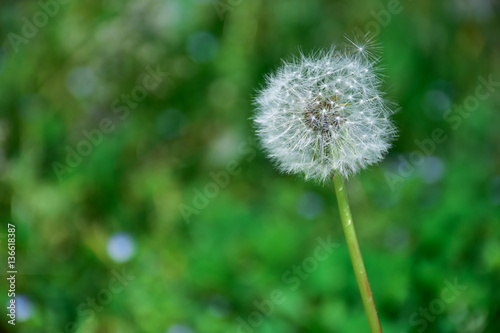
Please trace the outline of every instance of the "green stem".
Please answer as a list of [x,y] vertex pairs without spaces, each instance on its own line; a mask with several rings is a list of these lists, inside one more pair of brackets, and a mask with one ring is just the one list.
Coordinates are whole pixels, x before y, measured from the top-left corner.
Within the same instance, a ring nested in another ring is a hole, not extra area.
[[335,192],[337,197],[341,220],[348,247],[349,252],[355,275],[360,292],[364,307],[368,320],[370,329],[372,333],[381,333],[382,330],[371,290],[360,250],[353,222],[348,200],[343,178],[340,174],[334,175],[334,182]]

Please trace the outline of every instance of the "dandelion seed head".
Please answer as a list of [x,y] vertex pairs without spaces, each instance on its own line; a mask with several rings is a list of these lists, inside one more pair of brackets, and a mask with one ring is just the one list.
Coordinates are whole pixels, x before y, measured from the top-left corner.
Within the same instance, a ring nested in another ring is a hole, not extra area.
[[302,55],[284,63],[278,70],[267,77],[265,88],[260,91],[255,101],[257,111],[254,118],[258,135],[269,156],[281,171],[288,173],[301,173],[308,179],[323,182],[330,178],[333,172],[338,172],[347,178],[363,169],[380,161],[388,150],[396,132],[395,127],[388,119],[398,106],[385,98],[380,88],[382,82],[377,72],[377,60],[372,49],[370,40],[362,42],[349,40],[347,45],[317,52],[311,55]]

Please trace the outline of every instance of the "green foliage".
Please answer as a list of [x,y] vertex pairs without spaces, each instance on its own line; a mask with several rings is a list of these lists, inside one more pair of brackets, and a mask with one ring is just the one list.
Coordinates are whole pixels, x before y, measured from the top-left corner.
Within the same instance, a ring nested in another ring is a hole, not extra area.
[[[0,207],[2,226],[1,270],[5,275],[7,222],[16,225],[16,245],[18,318],[13,328],[4,313],[0,330],[18,332],[166,332],[170,333],[219,332],[248,332],[366,332],[368,328],[342,232],[337,206],[332,189],[304,182],[300,177],[277,174],[255,140],[251,121],[252,99],[264,76],[285,57],[337,43],[345,35],[370,27],[383,50],[384,73],[391,97],[402,106],[395,118],[400,134],[385,162],[349,180],[347,186],[363,256],[385,332],[496,332],[500,324],[500,238],[499,81],[498,5],[480,2],[363,1],[283,1],[179,0],[66,2],[55,2],[59,10],[27,38],[24,16],[30,23],[42,9],[36,2],[7,1],[1,4],[0,29],[4,38],[0,54]],[[132,241],[131,253],[120,262],[110,248],[118,235],[127,235],[118,250]],[[314,256],[319,241],[329,239],[338,246],[323,261]],[[8,303],[6,280],[0,284],[0,300]],[[157,70],[158,85],[153,88],[151,79]],[[444,132],[440,137],[433,134],[437,128]],[[485,80],[495,82],[488,89]],[[134,92],[138,98],[126,101]]]

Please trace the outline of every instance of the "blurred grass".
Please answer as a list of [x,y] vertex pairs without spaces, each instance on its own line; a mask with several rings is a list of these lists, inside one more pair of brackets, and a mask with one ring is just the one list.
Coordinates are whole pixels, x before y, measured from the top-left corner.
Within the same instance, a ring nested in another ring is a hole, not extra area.
[[[368,329],[344,242],[332,190],[304,182],[300,177],[278,174],[253,140],[244,151],[237,147],[254,136],[251,122],[253,97],[265,74],[277,67],[282,58],[338,43],[345,34],[376,21],[373,14],[388,9],[388,2],[350,1],[232,1],[221,19],[210,1],[151,0],[145,1],[69,2],[15,53],[8,33],[21,34],[24,16],[30,19],[41,9],[36,3],[7,1],[1,4],[0,29],[4,38],[0,54],[0,197],[2,221],[17,225],[17,260],[18,322],[15,328],[0,320],[0,330],[27,332],[217,332],[237,332],[240,317],[246,320],[276,288],[286,297],[254,332],[363,332]],[[401,133],[386,161],[349,180],[348,188],[363,254],[385,332],[496,332],[499,325],[500,240],[499,99],[496,90],[453,130],[444,113],[475,94],[479,76],[500,82],[498,5],[485,1],[434,2],[401,1],[402,12],[394,14],[376,37],[382,46],[387,88],[402,110],[394,117]],[[103,118],[111,118],[116,128],[59,182],[52,163],[65,161],[68,147],[75,148],[84,138],[83,131],[96,129]],[[392,190],[386,178],[387,172],[396,172],[411,152],[420,150],[415,141],[428,139],[435,128],[442,128],[449,139],[437,146],[431,157]],[[122,120],[113,110],[112,102],[141,83],[148,66],[160,68],[170,75]],[[195,192],[213,181],[209,173],[225,171],[230,161],[236,161],[240,171],[186,224],[179,208],[181,204],[192,206]],[[339,247],[293,291],[282,275],[314,253],[318,238],[330,236]],[[428,308],[455,279],[468,287],[431,320],[421,321],[420,308]],[[135,278],[108,302],[89,311],[88,299],[104,295],[114,274],[123,270]],[[124,263],[114,260],[109,249],[114,235],[125,232],[133,247]],[[1,283],[1,297],[7,302],[7,283]],[[6,262],[5,250],[0,260]]]

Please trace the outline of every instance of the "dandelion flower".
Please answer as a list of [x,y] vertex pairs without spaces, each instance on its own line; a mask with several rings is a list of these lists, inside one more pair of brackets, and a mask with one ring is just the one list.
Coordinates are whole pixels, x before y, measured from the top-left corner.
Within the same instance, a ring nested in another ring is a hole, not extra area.
[[371,165],[379,162],[390,147],[392,139],[395,135],[395,129],[389,118],[395,109],[395,105],[387,100],[380,88],[382,82],[376,68],[378,61],[370,50],[370,40],[362,44],[350,42],[342,48],[334,46],[325,51],[320,51],[308,56],[303,55],[283,64],[276,72],[268,76],[265,88],[260,91],[256,99],[257,113],[254,120],[261,143],[280,170],[287,173],[303,173],[305,178],[323,182],[331,177],[333,172],[338,172],[346,178]]

